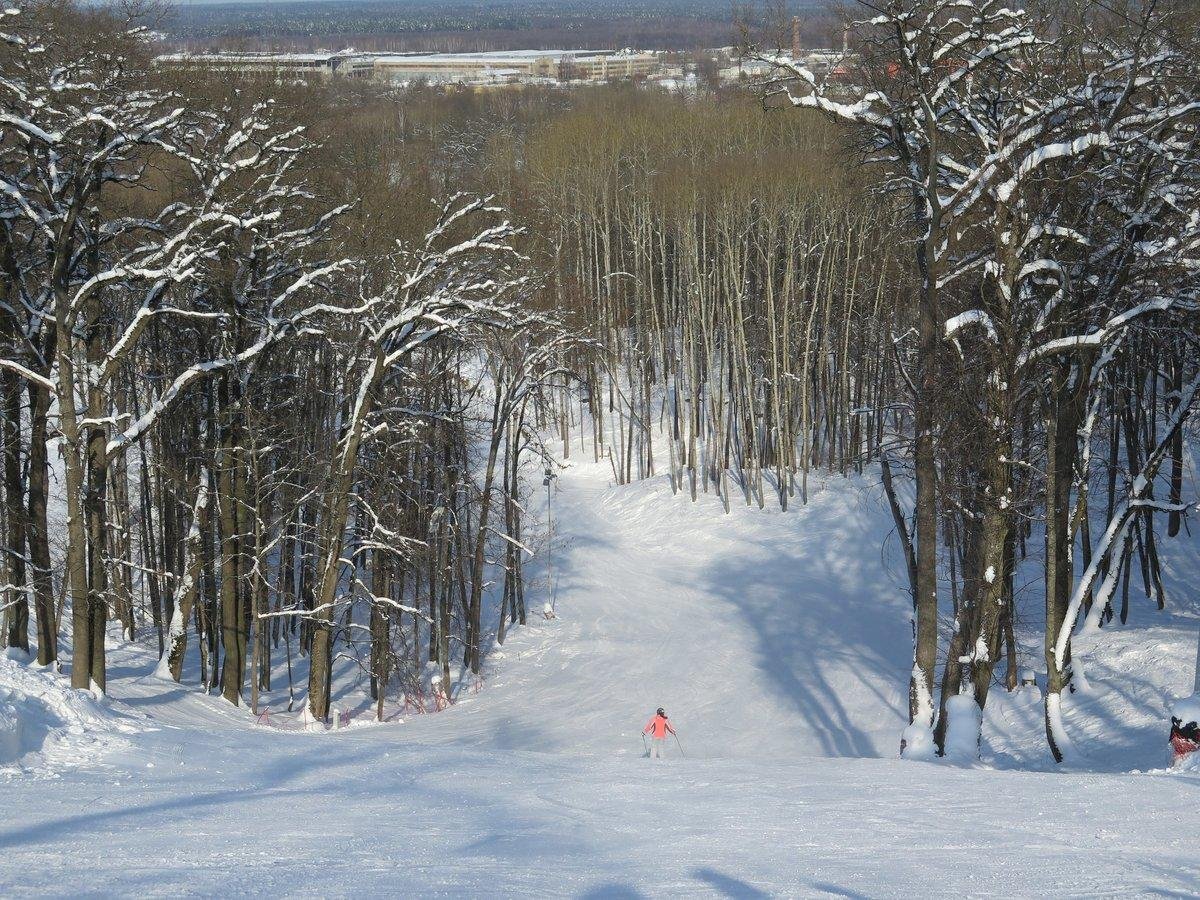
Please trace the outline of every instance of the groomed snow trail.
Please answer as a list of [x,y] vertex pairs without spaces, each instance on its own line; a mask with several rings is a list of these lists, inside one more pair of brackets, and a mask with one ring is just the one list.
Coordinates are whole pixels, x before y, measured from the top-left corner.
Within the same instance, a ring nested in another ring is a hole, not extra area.
[[[9,895],[534,897],[886,897],[1194,895],[1200,888],[1200,852],[1186,818],[1200,787],[1200,774],[1120,773],[1161,764],[1162,712],[1171,697],[1190,690],[1195,623],[1186,593],[1197,556],[1167,550],[1182,611],[1158,618],[1139,610],[1140,628],[1112,629],[1082,644],[1094,690],[1069,711],[1069,725],[1095,753],[1091,771],[1035,772],[899,762],[895,757],[910,646],[907,600],[882,552],[889,519],[869,481],[832,477],[814,485],[808,506],[784,513],[746,508],[736,496],[729,516],[714,497],[672,498],[664,480],[613,488],[605,468],[584,462],[564,472],[555,503],[559,618],[540,619],[541,596],[531,591],[531,622],[489,655],[483,686],[442,714],[321,734],[255,727],[245,710],[148,676],[155,663],[144,647],[113,643],[109,700],[92,702],[27,664],[0,659],[0,725],[19,716],[33,727],[6,737],[8,758],[24,752],[18,767],[0,768],[0,897]],[[1042,766],[1038,695],[1025,690],[999,699],[989,716],[985,758],[1000,766]],[[665,705],[680,731],[687,758],[641,760],[640,727],[656,705]],[[363,700],[347,666],[338,685],[337,702],[350,709]]]
[[794,759],[798,756],[894,756],[908,700],[902,696],[910,651],[905,593],[887,578],[880,556],[886,514],[857,483],[833,477],[829,490],[817,485],[807,506],[790,510],[747,508],[739,496],[726,516],[717,497],[701,494],[698,503],[672,496],[665,478],[623,487],[612,487],[608,467],[586,462],[567,470],[552,505],[561,529],[554,536],[558,620],[540,622],[540,604],[530,611],[536,620],[490,656],[484,692],[451,710],[454,726],[428,719],[420,724],[431,737],[516,749],[605,755],[642,753],[640,729],[655,707],[664,706],[679,731],[684,751],[695,757]]

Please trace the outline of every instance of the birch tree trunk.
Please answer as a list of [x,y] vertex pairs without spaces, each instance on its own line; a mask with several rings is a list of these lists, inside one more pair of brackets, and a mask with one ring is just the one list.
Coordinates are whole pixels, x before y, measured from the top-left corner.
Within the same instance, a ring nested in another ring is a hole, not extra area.
[[201,546],[207,531],[209,492],[209,474],[207,468],[201,468],[199,475],[191,523],[184,545],[184,570],[176,585],[175,600],[164,653],[160,660],[157,673],[161,677],[164,673],[164,662],[166,673],[177,683],[181,680],[187,644],[187,624],[192,616],[204,562],[204,556]]

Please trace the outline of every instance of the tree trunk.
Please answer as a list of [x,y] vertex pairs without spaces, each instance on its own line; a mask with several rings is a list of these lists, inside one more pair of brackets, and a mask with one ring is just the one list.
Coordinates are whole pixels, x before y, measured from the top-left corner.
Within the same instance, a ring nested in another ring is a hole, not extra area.
[[[185,540],[185,566],[176,587],[174,607],[164,654],[162,658],[166,663],[171,678],[178,683],[181,679],[187,641],[187,624],[192,612],[204,563],[204,556],[202,544],[207,531],[209,488],[209,476],[207,468],[201,468],[190,529]],[[160,661],[159,672],[163,668]]]
[[330,486],[319,544],[320,560],[319,585],[312,614],[312,638],[310,655],[309,706],[312,715],[321,722],[328,719],[332,661],[331,630],[334,603],[339,576],[343,536],[348,518],[350,492],[352,488],[363,430],[372,408],[374,388],[385,371],[383,347],[377,347],[372,362],[359,387],[359,392],[340,441],[341,448],[330,474]]
[[220,549],[220,581],[219,585],[221,628],[221,643],[224,655],[221,679],[223,697],[236,706],[240,701],[245,669],[245,640],[241,582],[241,558],[235,486],[237,461],[236,444],[236,415],[230,406],[234,402],[223,382],[220,406],[226,419],[222,432],[222,445],[219,451],[218,470],[218,525]]
[[48,521],[48,489],[47,418],[51,395],[46,387],[31,383],[28,390],[30,406],[30,441],[28,463],[28,502],[27,535],[32,573],[32,585],[35,606],[39,665],[47,666],[58,659],[57,636],[57,623],[54,603]]
[[1053,374],[1049,393],[1046,432],[1046,488],[1045,639],[1044,643],[1047,672],[1047,691],[1045,703],[1045,724],[1048,743],[1055,760],[1061,762],[1063,758],[1061,723],[1061,694],[1070,684],[1069,652],[1060,665],[1055,646],[1068,606],[1073,579],[1070,528],[1072,487],[1077,446],[1081,399],[1086,395],[1086,377],[1081,366],[1070,367],[1060,364]]
[[[937,472],[934,439],[937,367],[940,337],[938,320],[932,297],[925,297],[920,313],[919,334],[919,370],[915,406],[916,548],[917,584],[914,625],[914,664],[910,680],[909,701],[910,724],[932,731],[934,723],[933,685],[937,654],[937,533]],[[927,293],[932,294],[932,284]]]
[[25,500],[21,472],[21,422],[20,381],[15,373],[5,370],[0,375],[0,389],[3,395],[3,472],[5,488],[7,530],[6,539],[8,581],[11,586],[7,593],[8,617],[7,645],[29,652],[28,620],[29,614],[26,573]]

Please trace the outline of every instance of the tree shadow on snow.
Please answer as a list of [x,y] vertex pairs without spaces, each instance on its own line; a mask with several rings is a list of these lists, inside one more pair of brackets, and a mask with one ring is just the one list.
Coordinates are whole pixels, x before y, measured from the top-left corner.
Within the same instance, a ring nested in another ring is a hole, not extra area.
[[[112,826],[131,821],[136,827],[143,827],[147,818],[157,813],[169,813],[178,820],[165,827],[185,831],[189,821],[188,812],[205,808],[222,808],[229,804],[257,802],[264,791],[273,791],[277,795],[302,795],[317,792],[317,788],[285,788],[288,784],[298,778],[309,767],[298,762],[293,767],[267,766],[260,767],[256,776],[250,780],[256,789],[247,791],[243,782],[231,788],[181,796],[176,793],[160,800],[114,808],[110,807],[25,825],[0,831],[0,849],[63,841],[71,833],[94,834],[95,829],[102,826]],[[310,763],[312,768],[319,771],[322,757],[314,749]],[[178,783],[167,786],[179,788]],[[118,794],[118,801],[125,799]]]
[[700,868],[692,872],[693,877],[707,884],[723,897],[732,898],[739,900],[763,900],[771,895],[743,881],[710,868]]
[[581,900],[640,900],[646,896],[629,885],[621,883],[604,885],[590,889],[581,896]]
[[[809,508],[798,507],[787,515],[794,523],[794,533],[757,544],[751,531],[743,552],[720,554],[698,573],[695,587],[735,608],[756,639],[759,666],[768,676],[763,680],[798,711],[825,756],[864,757],[892,755],[906,716],[906,698],[900,697],[909,667],[909,605],[906,594],[890,581],[881,563],[872,559],[885,535],[879,529],[880,514],[861,493],[825,491],[811,496]],[[847,507],[823,508],[832,503]]]
[[816,883],[811,886],[816,890],[834,896],[849,898],[852,900],[868,900],[867,895],[862,894],[842,887],[837,885],[826,883]]

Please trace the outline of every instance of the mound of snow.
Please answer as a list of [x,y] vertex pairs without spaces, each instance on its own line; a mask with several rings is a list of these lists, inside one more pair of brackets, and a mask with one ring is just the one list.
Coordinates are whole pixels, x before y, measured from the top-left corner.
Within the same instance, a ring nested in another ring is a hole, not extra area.
[[0,658],[0,771],[13,768],[45,772],[53,772],[95,762],[108,753],[129,745],[125,735],[145,730],[145,726],[125,715],[115,713],[88,691],[73,690],[49,670],[25,664],[9,655]]
[[971,694],[960,694],[947,699],[946,710],[948,721],[945,748],[945,757],[962,764],[971,764],[978,760],[979,754],[979,740],[981,725],[981,711]]
[[902,733],[901,742],[903,746],[902,757],[907,760],[914,761],[932,761],[936,756],[936,747],[931,729],[918,722],[914,722],[905,727]]

